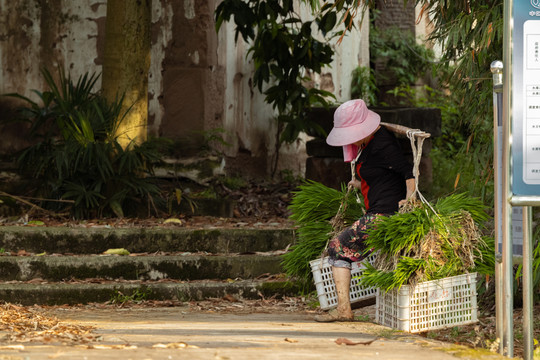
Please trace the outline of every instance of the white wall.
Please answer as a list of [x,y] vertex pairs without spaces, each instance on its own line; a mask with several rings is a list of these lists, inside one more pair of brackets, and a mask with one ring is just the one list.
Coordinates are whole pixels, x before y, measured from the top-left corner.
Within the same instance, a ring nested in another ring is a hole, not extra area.
[[[229,136],[228,140],[233,146],[226,151],[230,156],[240,147],[247,149],[255,156],[261,156],[266,151],[269,157],[273,157],[272,152],[275,146],[277,126],[274,118],[276,114],[269,105],[264,102],[264,97],[251,85],[254,72],[253,65],[246,56],[249,45],[244,43],[240,37],[236,44],[234,40],[234,26],[230,23],[224,25],[219,34],[218,45],[218,57],[220,66],[224,68],[226,73],[225,82],[224,118],[223,125]],[[331,67],[324,68],[321,74],[316,74],[312,78],[316,87],[332,91],[336,96],[336,102],[340,103],[350,99],[351,81],[351,73],[358,65],[369,66],[369,26],[366,13],[366,21],[361,25],[359,16],[357,20],[357,27],[351,30],[341,43],[337,44],[337,37],[332,44],[335,51],[335,57]],[[292,144],[282,145],[278,169],[292,170],[296,175],[303,175],[305,171],[305,161],[307,156],[305,152],[305,142],[310,138],[306,135],[301,135],[298,141]],[[301,9],[301,15],[306,19],[312,18],[309,10],[304,5]]]

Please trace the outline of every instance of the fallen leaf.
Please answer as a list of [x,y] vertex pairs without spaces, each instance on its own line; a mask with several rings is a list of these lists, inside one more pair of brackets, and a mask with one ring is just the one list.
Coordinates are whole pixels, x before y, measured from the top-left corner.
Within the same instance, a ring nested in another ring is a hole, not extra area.
[[287,338],[283,339],[287,342],[292,343],[298,343],[298,340]]
[[129,251],[123,248],[117,248],[113,249],[109,249],[102,254],[111,255],[129,255],[130,253]]
[[230,357],[218,355],[217,353],[213,356],[215,356],[214,359],[217,360],[230,360]]
[[227,294],[224,297],[223,295],[223,300],[224,300],[232,302],[239,302],[239,300],[235,297],[233,295]]
[[170,218],[168,219],[167,219],[162,223],[167,224],[174,224],[181,225],[183,224],[182,220],[175,218]]
[[375,341],[377,339],[374,339],[367,341],[354,342],[346,338],[337,338],[339,339],[335,340],[335,343],[339,345],[345,344],[346,345],[369,345]]

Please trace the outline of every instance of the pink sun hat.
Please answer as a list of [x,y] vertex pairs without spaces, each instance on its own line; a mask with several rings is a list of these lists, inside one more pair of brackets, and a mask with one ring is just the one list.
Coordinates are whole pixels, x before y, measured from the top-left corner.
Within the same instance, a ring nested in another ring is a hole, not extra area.
[[365,138],[374,132],[380,124],[380,116],[374,112],[368,109],[364,101],[360,99],[348,101],[339,106],[334,113],[334,124],[333,128],[328,135],[326,142],[332,146],[342,146],[351,144]]
[[326,141],[330,146],[343,146],[344,158],[346,162],[352,161],[356,156],[358,149],[353,143],[363,139],[369,136],[376,130],[380,123],[380,116],[376,113],[368,109],[364,101],[360,99],[356,99],[345,102],[337,108],[334,114],[334,126],[328,135]]

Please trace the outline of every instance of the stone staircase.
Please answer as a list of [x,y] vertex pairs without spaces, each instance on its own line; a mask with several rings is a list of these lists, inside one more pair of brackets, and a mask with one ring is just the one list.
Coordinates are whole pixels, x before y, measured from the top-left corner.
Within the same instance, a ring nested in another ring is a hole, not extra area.
[[[191,229],[179,227],[141,227],[137,228],[0,226],[0,300],[26,305],[37,304],[76,304],[110,301],[119,295],[127,297],[140,296],[149,300],[174,300],[183,301],[227,297],[255,298],[297,294],[298,287],[286,279],[282,274],[280,254],[294,241],[294,230],[289,228],[210,228]],[[130,255],[103,255],[108,249],[126,249]]]

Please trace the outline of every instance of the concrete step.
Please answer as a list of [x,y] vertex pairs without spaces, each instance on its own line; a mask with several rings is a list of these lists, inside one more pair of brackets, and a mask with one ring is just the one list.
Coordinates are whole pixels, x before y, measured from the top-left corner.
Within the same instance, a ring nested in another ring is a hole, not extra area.
[[15,252],[22,250],[32,253],[89,254],[100,254],[111,248],[124,248],[133,253],[174,252],[202,252],[226,254],[230,253],[261,252],[272,251],[284,249],[294,242],[294,230],[277,228],[248,229],[242,228],[215,228],[193,229],[170,227],[133,228],[81,227],[35,227],[13,226],[0,226],[0,247],[6,251]]
[[131,296],[134,300],[157,300],[198,301],[213,298],[234,298],[257,299],[275,296],[290,296],[298,294],[299,290],[295,284],[290,282],[277,280],[245,280],[241,281],[212,281],[166,282],[118,281],[106,283],[23,283],[17,282],[0,284],[0,299],[7,302],[28,305],[38,304],[42,305],[83,304],[95,302],[107,302],[115,300],[121,300]]
[[[0,300],[28,305],[35,304],[74,304],[94,302],[107,302],[119,297],[141,296],[149,300],[169,300],[184,301],[223,297],[227,295],[243,298],[255,298],[298,294],[299,289],[297,284],[283,280],[280,254],[294,242],[294,229],[277,228],[226,228],[136,227],[125,228],[93,227],[52,227],[0,226],[0,246],[4,255],[0,257]],[[132,254],[127,256],[102,255],[107,249],[124,248]]]
[[161,280],[166,279],[185,280],[255,278],[263,274],[278,274],[282,272],[280,265],[281,257],[272,253],[268,255],[257,254],[249,255],[195,255],[191,254],[179,255],[154,255],[132,256],[88,255],[60,256],[0,256],[0,281],[27,281],[38,278],[49,281],[61,281],[73,279],[89,279],[94,278],[136,280]]

